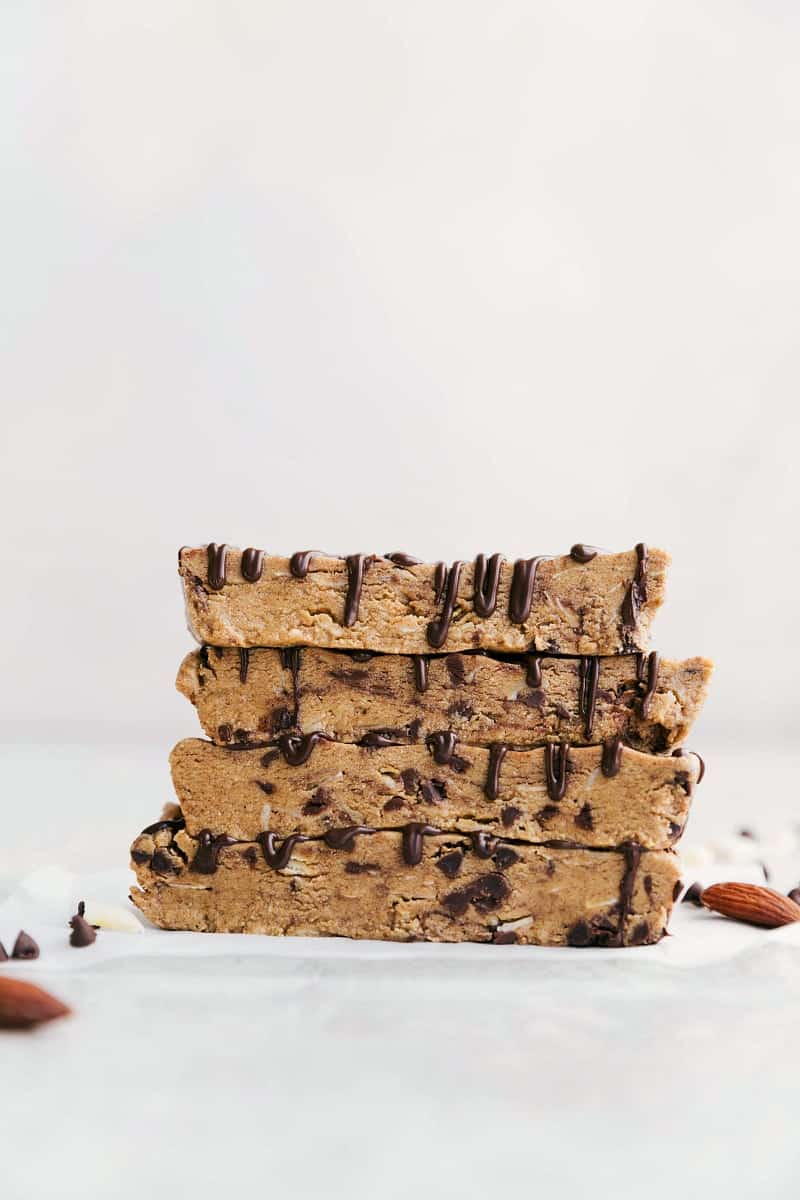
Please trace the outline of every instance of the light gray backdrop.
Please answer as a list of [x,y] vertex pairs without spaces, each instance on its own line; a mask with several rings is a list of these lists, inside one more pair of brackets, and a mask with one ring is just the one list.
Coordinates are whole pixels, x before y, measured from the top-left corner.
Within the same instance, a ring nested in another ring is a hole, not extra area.
[[115,3],[74,1],[2,6],[0,322],[4,424],[0,505],[4,516],[0,711],[10,737],[145,737],[167,749],[173,730],[195,728],[171,681],[187,642],[174,566],[180,543],[219,540],[284,552],[316,545],[343,552],[404,548],[430,558],[563,551],[577,538],[620,549],[642,538],[674,552],[669,604],[658,621],[656,643],[671,654],[710,653],[719,667],[700,739],[783,735],[797,724],[798,317],[800,176],[800,9],[788,2],[457,2]]

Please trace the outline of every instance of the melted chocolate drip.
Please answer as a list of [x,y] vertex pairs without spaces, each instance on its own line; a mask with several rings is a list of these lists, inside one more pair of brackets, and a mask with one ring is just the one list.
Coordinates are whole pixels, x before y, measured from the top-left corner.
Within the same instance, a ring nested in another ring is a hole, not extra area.
[[376,832],[374,828],[359,825],[329,829],[324,836],[324,840],[330,849],[348,851],[354,848],[356,836],[360,834],[371,834]]
[[[436,601],[438,605],[444,591],[444,602],[442,611],[439,617],[427,625],[427,639],[430,645],[437,649],[443,645],[448,635],[453,615],[463,564],[460,560],[456,560],[449,570],[441,563],[437,564],[435,581],[436,593]],[[446,574],[446,585],[440,582],[440,573],[443,568]]]
[[408,866],[417,866],[422,860],[424,835],[439,833],[439,829],[425,823],[411,822],[402,829],[402,851],[404,860]]
[[497,838],[485,831],[471,831],[470,836],[473,850],[477,857],[484,859],[490,858],[495,852],[498,842]]
[[435,597],[435,603],[438,605],[441,600],[447,580],[448,569],[445,562],[440,561],[435,565],[433,582]]
[[581,543],[577,543],[570,548],[569,556],[577,563],[585,564],[593,560],[599,552],[599,548]]
[[503,743],[495,743],[490,748],[490,754],[487,780],[484,789],[484,793],[489,800],[494,801],[498,799],[500,787],[500,775],[503,762],[508,752],[508,746]]
[[681,757],[687,755],[692,755],[698,759],[699,765],[699,772],[697,780],[698,786],[704,777],[706,768],[704,760],[698,752],[682,748],[678,748],[672,751],[672,757]]
[[648,561],[648,553],[647,546],[643,543],[638,543],[635,548],[637,556],[637,565],[634,577],[627,589],[622,606],[622,620],[623,628],[627,630],[635,629],[642,604],[647,601],[647,580],[646,576]]
[[579,697],[579,711],[585,722],[584,729],[587,739],[591,736],[594,723],[597,694],[599,667],[599,659],[595,656],[584,656],[580,658],[579,671],[580,684]]
[[525,656],[526,678],[526,682],[527,686],[533,689],[539,689],[542,685],[542,656],[536,653],[530,653]]
[[514,564],[510,594],[509,609],[509,618],[513,624],[524,624],[530,616],[536,575],[539,564],[548,556],[537,556],[529,559],[519,559]]
[[207,548],[207,576],[209,586],[214,590],[220,590],[226,582],[227,554],[227,545],[211,543]]
[[601,763],[602,774],[606,777],[611,778],[616,776],[620,770],[623,747],[623,740],[619,737],[617,737],[603,744]]
[[279,748],[287,764],[291,766],[303,765],[309,758],[316,745],[322,740],[330,740],[327,735],[319,732],[314,732],[307,734],[299,734],[283,733],[278,739]]
[[250,652],[248,649],[240,648],[239,651],[239,675],[241,684],[245,684],[247,680],[249,667]]
[[248,582],[255,583],[259,581],[262,575],[264,554],[261,550],[253,548],[247,548],[242,552],[240,568],[243,578]]
[[219,855],[224,847],[234,844],[237,840],[224,834],[214,837],[208,829],[203,829],[198,836],[198,848],[189,870],[195,873],[208,874],[214,874],[217,868]]
[[620,912],[618,942],[620,946],[624,945],[625,925],[631,908],[637,873],[641,857],[642,848],[636,841],[628,841],[621,846],[621,850],[625,857],[626,868],[622,880],[620,890]]
[[300,663],[300,647],[288,647],[279,650],[281,665],[283,669],[289,670],[295,677],[299,669]]
[[309,570],[312,557],[315,551],[294,552],[289,561],[289,566],[290,572],[295,579],[305,579]]
[[300,842],[308,840],[304,835],[298,834],[289,835],[279,845],[276,833],[270,832],[261,832],[256,838],[262,852],[265,862],[276,871],[284,869],[288,864],[294,846]]
[[421,564],[421,560],[403,552],[393,552],[384,556],[396,566],[406,568]]
[[426,744],[431,751],[435,762],[439,765],[450,765],[457,746],[457,735],[451,731],[441,731],[429,734],[426,739]]
[[650,706],[657,687],[658,680],[659,654],[655,651],[651,651],[647,657],[646,662],[645,674],[641,681],[645,683],[645,688],[641,698],[640,710],[642,718],[647,718]]
[[556,801],[563,799],[566,791],[569,754],[570,747],[568,743],[558,743],[548,742],[544,748],[544,755],[545,775],[548,794],[551,800]]
[[417,691],[423,693],[427,691],[428,686],[429,660],[427,656],[423,655],[413,655],[413,664],[415,687]]
[[487,560],[483,554],[479,554],[475,559],[474,568],[474,586],[473,607],[477,615],[483,618],[488,618],[493,614],[496,608],[501,566],[504,560],[502,554],[494,554]]
[[359,554],[347,556],[346,561],[348,576],[348,589],[345,603],[344,618],[344,626],[348,628],[357,622],[365,572],[374,560],[371,556]]

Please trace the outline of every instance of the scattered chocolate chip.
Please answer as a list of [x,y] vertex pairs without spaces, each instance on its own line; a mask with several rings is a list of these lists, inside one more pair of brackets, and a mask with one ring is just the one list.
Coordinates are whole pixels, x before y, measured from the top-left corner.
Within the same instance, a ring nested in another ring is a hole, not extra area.
[[636,925],[629,937],[629,944],[634,946],[643,944],[649,936],[650,932],[648,921],[643,921]]
[[675,773],[674,780],[675,785],[681,787],[687,795],[691,793],[691,785],[689,773],[685,771],[679,771]]
[[260,760],[261,764],[265,768],[269,766],[280,757],[280,751],[277,749],[273,749],[264,754]]
[[81,901],[78,905],[77,913],[70,919],[69,924],[71,928],[70,943],[73,947],[83,948],[94,943],[96,939],[96,933],[94,929],[85,919],[85,902]]
[[703,889],[702,885],[698,882],[693,882],[686,891],[682,899],[681,903],[691,903],[698,907],[702,907],[701,900]]
[[499,870],[504,870],[508,868],[518,861],[518,854],[510,847],[502,844],[497,850],[493,856],[493,860]]
[[453,916],[463,916],[471,903],[479,913],[488,913],[496,910],[507,896],[509,891],[508,886],[501,875],[489,874],[477,878],[464,888],[444,896],[442,902]]
[[465,676],[463,661],[460,655],[456,654],[452,654],[445,657],[445,665],[454,687],[463,684]]
[[492,939],[492,943],[496,945],[504,945],[515,944],[517,941],[517,936],[516,931],[510,930],[508,931],[499,931],[495,933]]
[[32,937],[23,930],[20,930],[13,948],[11,958],[18,959],[30,960],[38,958],[40,953],[39,947]]
[[590,832],[593,828],[593,817],[591,804],[586,802],[574,819],[575,825]]
[[536,689],[526,692],[520,693],[518,697],[519,702],[530,708],[540,709],[544,706],[545,700],[545,692],[541,689]]
[[437,780],[422,780],[420,787],[421,793],[423,798],[430,803],[436,804],[444,801],[447,795],[445,782]]
[[383,809],[384,812],[390,812],[397,811],[403,808],[405,802],[402,797],[396,796],[391,798],[384,804]]
[[248,863],[252,868],[258,863],[258,852],[255,847],[251,845],[246,848],[242,853],[242,859]]
[[131,852],[131,856],[134,862],[141,864],[149,862],[152,856],[146,851],[139,849],[133,849]]
[[501,819],[503,826],[507,828],[510,827],[521,814],[521,810],[512,805],[503,808],[501,812]]
[[157,874],[163,875],[174,874],[179,874],[180,868],[166,850],[161,849],[157,849],[152,857],[151,864],[151,869]]
[[456,877],[460,871],[464,858],[463,853],[458,849],[447,854],[436,860],[436,865],[443,873],[448,878],[452,879]]
[[265,794],[269,795],[273,794],[275,789],[273,784],[267,781],[262,781],[258,780],[257,783],[260,788]]
[[597,947],[607,947],[619,945],[619,930],[617,925],[608,914],[597,914],[588,920],[581,919],[570,929],[567,935],[567,941],[570,946],[580,948],[592,946]]
[[401,777],[406,795],[415,795],[419,782],[419,776],[417,771],[413,768],[406,768],[401,771]]
[[233,730],[230,724],[224,724],[219,726],[218,731],[218,736],[221,742],[226,743],[231,742],[233,735]]
[[558,806],[554,804],[548,804],[536,813],[536,819],[542,823],[546,823],[554,818],[558,814],[559,810]]

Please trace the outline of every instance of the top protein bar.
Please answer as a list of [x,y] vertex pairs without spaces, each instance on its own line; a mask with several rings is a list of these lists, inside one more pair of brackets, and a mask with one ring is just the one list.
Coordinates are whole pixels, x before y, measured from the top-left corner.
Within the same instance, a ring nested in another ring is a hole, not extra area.
[[256,549],[241,550],[216,544],[179,551],[179,572],[183,581],[189,630],[199,642],[222,647],[286,647],[299,645],[390,653],[420,654],[480,649],[498,652],[544,651],[553,654],[609,655],[647,650],[651,620],[662,603],[669,555],[640,543],[632,551],[608,554],[577,544],[568,555],[505,561],[501,555],[479,556],[472,562],[424,564],[406,554],[333,556],[319,552],[298,552],[290,558],[269,556]]

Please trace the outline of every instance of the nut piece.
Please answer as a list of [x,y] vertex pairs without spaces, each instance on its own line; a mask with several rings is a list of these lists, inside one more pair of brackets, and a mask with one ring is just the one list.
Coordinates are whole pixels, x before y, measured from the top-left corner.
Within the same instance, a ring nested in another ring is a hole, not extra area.
[[772,889],[747,883],[727,882],[714,885],[702,891],[701,902],[704,906],[727,917],[764,927],[773,928],[800,921],[800,905]]
[[15,978],[3,977],[0,981],[0,1028],[29,1028],[37,1024],[66,1015],[70,1012],[69,1008],[50,994],[34,985]]
[[83,916],[90,926],[97,929],[134,933],[143,933],[143,928],[139,920],[129,911],[119,906],[96,903],[91,900],[86,900]]

